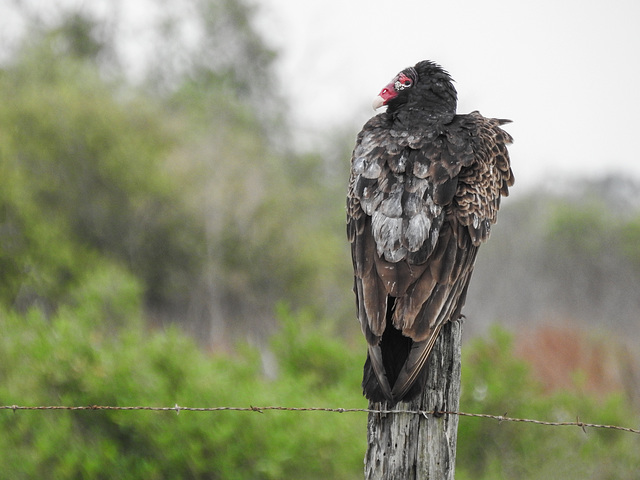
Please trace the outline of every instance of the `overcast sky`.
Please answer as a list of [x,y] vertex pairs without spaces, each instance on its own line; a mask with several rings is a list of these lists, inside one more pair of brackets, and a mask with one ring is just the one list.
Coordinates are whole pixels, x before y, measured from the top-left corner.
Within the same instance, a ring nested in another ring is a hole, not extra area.
[[[401,1],[359,0],[248,0],[257,6],[256,24],[270,44],[279,51],[278,70],[281,88],[288,98],[299,144],[306,145],[326,141],[325,135],[345,127],[356,131],[373,113],[370,106],[373,98],[399,70],[427,58],[443,65],[456,81],[459,97],[459,113],[480,110],[484,115],[511,119],[515,122],[507,127],[516,140],[511,152],[518,188],[529,187],[549,175],[597,177],[613,171],[640,177],[638,146],[640,119],[640,0],[541,0],[531,1],[495,0]],[[158,17],[157,3],[146,0],[56,0],[41,7],[54,10],[60,5],[78,5],[97,12],[118,6],[128,21],[126,45],[131,54],[130,66],[135,67],[149,42],[144,27]],[[0,39],[11,37],[10,29],[18,24],[10,14],[10,3],[1,8]],[[180,16],[180,2],[166,3]]]
[[518,184],[524,187],[557,172],[565,176],[576,174],[594,177],[612,171],[627,172],[640,179],[640,158],[638,143],[640,134],[640,0],[543,0],[520,2],[509,0],[406,1],[352,0],[259,0],[259,26],[281,52],[279,68],[298,126],[305,135],[326,131],[335,125],[361,125],[373,112],[370,105],[374,96],[400,69],[424,59],[434,60],[444,66],[454,78],[459,95],[459,113],[480,110],[484,115],[511,119],[515,122],[508,127],[516,142],[512,149],[512,159]]

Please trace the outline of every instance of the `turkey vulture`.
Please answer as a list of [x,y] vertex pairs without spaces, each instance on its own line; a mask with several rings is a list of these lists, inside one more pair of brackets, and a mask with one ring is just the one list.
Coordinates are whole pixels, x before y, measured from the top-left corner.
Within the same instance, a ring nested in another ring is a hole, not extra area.
[[456,115],[457,93],[449,74],[440,66],[430,61],[421,61],[414,66],[404,69],[384,88],[374,102],[374,110],[384,105],[387,109],[369,120],[358,135],[352,156],[347,203],[347,232],[352,254],[357,315],[368,344],[368,352],[362,385],[364,394],[371,401],[387,401],[392,404],[415,397],[423,388],[426,362],[441,328],[446,322],[460,318],[479,245],[488,238],[499,208],[501,196],[507,196],[514,181],[507,149],[513,138],[499,127],[510,121],[486,118],[476,111],[469,114]]

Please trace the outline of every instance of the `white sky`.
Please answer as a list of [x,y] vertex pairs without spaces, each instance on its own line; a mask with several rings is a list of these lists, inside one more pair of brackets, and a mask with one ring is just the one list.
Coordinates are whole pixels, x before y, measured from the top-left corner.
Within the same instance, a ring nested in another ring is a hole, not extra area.
[[[613,171],[626,172],[640,179],[640,156],[637,146],[640,124],[640,0],[543,0],[529,1],[497,0],[400,1],[362,0],[252,0],[257,6],[257,25],[281,55],[277,64],[282,90],[287,93],[300,145],[319,145],[331,133],[344,127],[356,130],[373,114],[371,100],[399,70],[426,58],[442,64],[455,79],[459,95],[459,113],[479,110],[486,116],[509,118],[515,122],[507,127],[517,142],[510,150],[518,188],[531,186],[547,175],[570,177],[571,173],[592,177]],[[122,32],[126,36],[132,68],[152,40],[143,27],[158,18],[156,7],[148,0],[54,0],[46,5],[52,12],[61,5],[78,5],[98,11],[117,5],[129,24]],[[14,21],[7,13],[12,7],[0,5],[0,41],[9,37]],[[180,14],[179,3],[168,1],[167,5]]]
[[363,0],[260,0],[260,26],[281,53],[279,68],[292,105],[297,125],[305,136],[330,131],[336,125],[361,125],[372,113],[371,100],[398,71],[423,59],[433,60],[443,65],[455,79],[459,95],[459,112],[464,113],[477,109],[486,116],[509,118],[515,122],[508,127],[516,142],[510,151],[518,186],[527,187],[548,175],[602,175],[610,171],[627,172],[640,178],[640,156],[637,145],[640,126],[640,2],[636,0],[544,0],[516,2],[512,0],[397,1]]

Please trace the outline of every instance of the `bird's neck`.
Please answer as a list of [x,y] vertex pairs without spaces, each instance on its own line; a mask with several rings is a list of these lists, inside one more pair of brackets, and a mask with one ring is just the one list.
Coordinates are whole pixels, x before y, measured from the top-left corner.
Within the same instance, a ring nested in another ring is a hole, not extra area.
[[429,126],[444,125],[451,122],[455,115],[455,111],[445,110],[404,109],[404,110],[392,113],[391,120],[397,126],[410,130],[414,128],[422,129]]
[[448,123],[455,117],[457,105],[455,99],[449,98],[445,98],[432,94],[421,98],[419,102],[408,102],[394,110],[388,111],[394,123],[399,124],[408,128],[414,125],[423,126]]

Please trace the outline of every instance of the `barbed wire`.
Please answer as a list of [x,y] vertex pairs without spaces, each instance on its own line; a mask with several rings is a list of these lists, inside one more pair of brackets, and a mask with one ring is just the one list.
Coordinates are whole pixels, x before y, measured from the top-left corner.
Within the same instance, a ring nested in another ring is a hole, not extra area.
[[345,413],[351,413],[358,412],[370,414],[407,414],[427,416],[432,415],[438,416],[447,415],[456,415],[464,417],[471,417],[496,420],[500,422],[513,422],[528,423],[547,426],[578,426],[586,433],[586,428],[617,430],[636,434],[640,434],[640,429],[613,425],[588,423],[581,421],[577,416],[576,421],[566,422],[557,422],[523,418],[510,417],[506,415],[498,415],[452,411],[399,410],[358,408],[299,407],[268,406],[258,407],[254,406],[244,407],[231,407],[227,406],[217,407],[187,407],[176,404],[172,407],[136,406],[110,406],[98,405],[76,406],[36,406],[8,405],[0,406],[0,410],[11,410],[15,412],[25,410],[49,410],[58,411],[62,410],[73,411],[162,411],[175,411],[178,415],[181,411],[204,412],[238,411],[262,413],[266,411],[320,412]]

